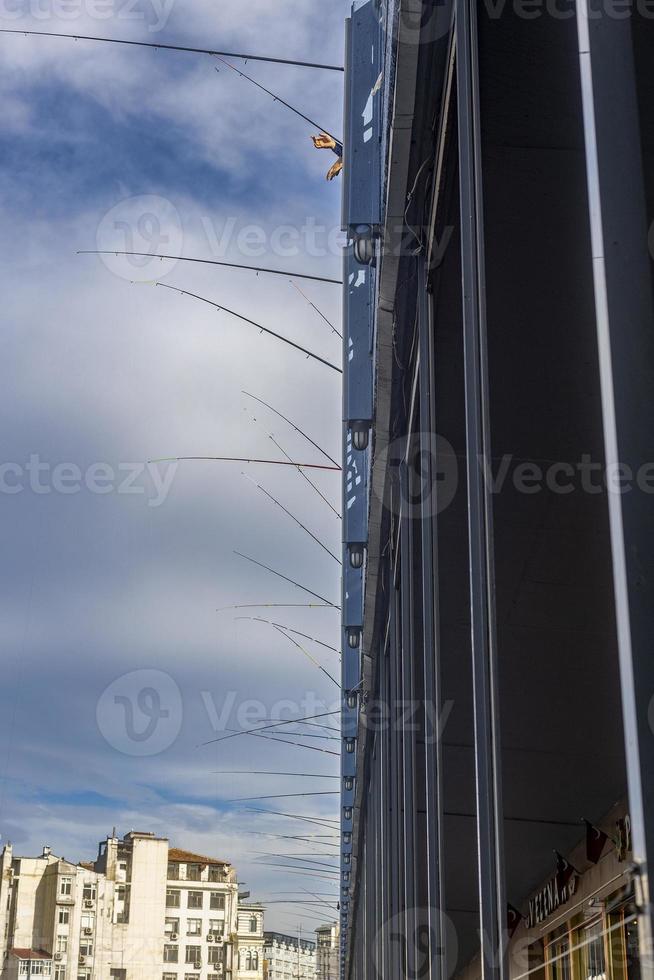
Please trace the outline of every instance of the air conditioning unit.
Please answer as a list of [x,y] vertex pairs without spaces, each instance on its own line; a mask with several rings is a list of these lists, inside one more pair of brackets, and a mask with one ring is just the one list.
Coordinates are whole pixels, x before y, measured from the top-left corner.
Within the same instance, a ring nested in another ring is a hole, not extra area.
[[84,966],[86,959],[85,955],[80,954],[79,957],[79,964]]
[[55,954],[54,952],[54,960],[59,961],[61,961],[64,955],[60,952],[56,952]]
[[173,941],[177,941],[178,939],[178,933],[174,932],[170,934],[169,938]]
[[87,908],[93,908],[94,904],[93,900],[91,899],[88,899],[84,900],[84,907]]
[[92,936],[93,934],[93,929],[90,927],[84,927],[83,932],[84,936]]
[[212,942],[214,941],[214,937],[212,933],[209,933],[206,938],[207,942]]
[[201,961],[195,961],[193,965],[195,969],[201,969]]

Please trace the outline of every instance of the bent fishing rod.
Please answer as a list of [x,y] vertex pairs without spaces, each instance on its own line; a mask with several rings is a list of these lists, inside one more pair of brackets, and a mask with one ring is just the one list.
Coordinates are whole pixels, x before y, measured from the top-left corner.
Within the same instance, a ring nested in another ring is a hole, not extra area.
[[252,61],[344,73],[344,68],[340,66],[274,57],[265,55],[247,54],[163,43],[147,42],[142,41],[62,33],[12,29],[0,29],[1,34],[65,38],[76,41],[80,40],[164,50],[170,50],[219,57],[230,57],[245,61]]
[[[283,276],[288,277],[288,271],[228,262],[219,260],[214,260],[191,257],[187,257],[119,250],[92,250],[77,250],[76,255],[102,255],[129,256],[149,258],[156,258],[162,260],[180,261],[201,264],[205,264],[250,271],[257,273]],[[294,273],[295,277],[329,284],[342,285],[343,280],[300,273]]]
[[270,336],[305,354],[309,358],[316,360],[337,373],[342,374],[341,368],[304,347],[249,318],[224,306],[199,295],[162,282],[156,282],[156,285],[176,292],[182,296],[188,296],[213,307],[220,312],[224,312],[256,328],[260,331]]

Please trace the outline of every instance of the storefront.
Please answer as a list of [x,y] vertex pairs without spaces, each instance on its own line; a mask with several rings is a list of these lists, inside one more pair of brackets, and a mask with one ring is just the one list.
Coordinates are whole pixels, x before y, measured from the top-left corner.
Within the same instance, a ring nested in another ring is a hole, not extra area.
[[624,808],[617,808],[599,827],[587,824],[586,840],[567,859],[555,854],[553,876],[530,896],[522,910],[511,908],[509,926],[510,938],[509,955],[511,980],[640,980],[640,967],[636,907],[631,863],[630,819]]

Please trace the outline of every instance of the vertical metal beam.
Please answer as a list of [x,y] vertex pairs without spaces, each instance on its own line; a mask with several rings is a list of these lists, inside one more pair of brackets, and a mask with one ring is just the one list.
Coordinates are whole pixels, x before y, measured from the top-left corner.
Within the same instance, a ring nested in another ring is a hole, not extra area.
[[[421,474],[423,481],[421,501],[423,643],[426,823],[427,833],[427,871],[429,907],[427,912],[429,980],[442,980],[440,967],[444,966],[447,958],[444,947],[442,853],[443,818],[442,753],[440,733],[431,731],[434,714],[439,724],[442,710],[441,682],[438,655],[438,612],[436,588],[437,550],[436,521],[438,494],[433,454],[435,445],[436,426],[434,397],[435,369],[431,296],[427,292],[426,260],[420,256],[418,273],[419,329],[420,438]],[[429,704],[435,710],[430,713],[426,710]]]
[[414,716],[415,700],[414,667],[415,650],[413,617],[414,593],[412,544],[411,540],[412,530],[410,476],[406,462],[402,461],[400,465],[400,584],[401,606],[401,726],[403,769],[402,783],[404,847],[403,864],[405,891],[404,921],[405,947],[408,960],[405,974],[409,977],[415,969],[414,959],[417,949],[417,924],[416,834],[416,736]]
[[[597,330],[607,473],[619,472],[618,467],[627,465],[635,476],[641,466],[652,463],[654,423],[654,320],[650,258],[647,247],[647,224],[632,23],[637,14],[634,6],[626,19],[612,17],[593,0],[577,0],[577,22],[583,106]],[[654,680],[654,660],[651,647],[654,630],[654,530],[652,497],[635,481],[629,494],[610,489],[608,493],[628,784],[641,949],[641,976],[646,980],[654,978],[654,917],[649,873],[654,862],[654,739],[649,717]]]
[[486,334],[486,316],[478,56],[477,15],[476,0],[456,0],[456,47],[463,293],[463,317],[468,499],[470,600],[474,707],[478,862],[482,980],[503,980],[507,975],[506,956],[503,842],[499,723],[495,630],[492,504],[485,475],[491,459]]
[[401,697],[400,672],[400,642],[398,619],[399,598],[396,586],[392,581],[390,592],[389,645],[389,704],[390,726],[390,782],[389,791],[391,806],[391,848],[389,856],[391,871],[391,926],[388,937],[390,953],[391,977],[400,977],[405,975],[406,964],[402,962],[402,949],[398,932],[399,921],[403,903],[403,880],[401,874],[403,855],[402,839],[403,835],[401,808],[401,788],[402,776],[401,743],[399,720],[399,702]]

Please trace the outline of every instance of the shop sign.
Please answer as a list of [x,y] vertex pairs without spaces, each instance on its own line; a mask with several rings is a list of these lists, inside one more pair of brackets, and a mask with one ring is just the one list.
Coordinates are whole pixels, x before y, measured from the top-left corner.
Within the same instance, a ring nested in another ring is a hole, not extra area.
[[566,904],[576,892],[578,876],[573,870],[566,880],[564,876],[558,873],[534,896],[529,900],[528,921],[528,927],[531,928],[543,922],[561,906]]

